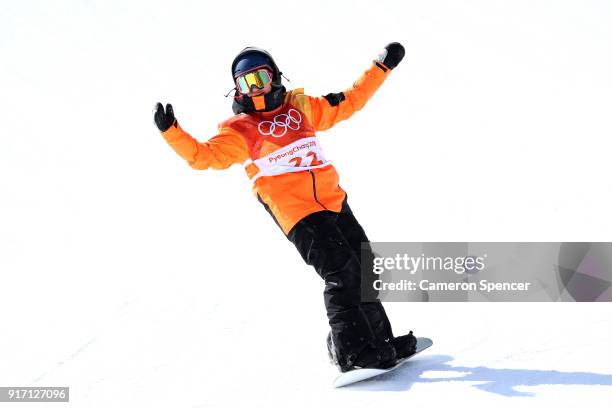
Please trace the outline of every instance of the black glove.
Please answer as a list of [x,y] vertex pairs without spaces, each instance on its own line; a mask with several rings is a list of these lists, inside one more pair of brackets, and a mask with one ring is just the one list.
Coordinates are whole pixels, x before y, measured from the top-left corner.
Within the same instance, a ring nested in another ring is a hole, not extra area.
[[176,125],[176,120],[174,115],[173,108],[171,104],[167,104],[165,113],[162,103],[157,102],[154,114],[154,119],[155,123],[161,132],[164,132],[169,129],[172,125]]
[[405,54],[405,49],[400,43],[396,42],[392,42],[386,46],[377,59],[376,62],[381,63],[385,67],[392,70],[400,63],[403,58]]

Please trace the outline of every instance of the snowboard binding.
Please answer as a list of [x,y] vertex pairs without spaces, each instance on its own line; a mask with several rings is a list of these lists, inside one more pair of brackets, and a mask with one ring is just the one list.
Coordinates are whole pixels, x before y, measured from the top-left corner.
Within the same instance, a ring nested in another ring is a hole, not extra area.
[[416,352],[417,340],[412,331],[410,331],[409,334],[392,338],[391,342],[396,351],[398,360],[406,358],[412,355]]

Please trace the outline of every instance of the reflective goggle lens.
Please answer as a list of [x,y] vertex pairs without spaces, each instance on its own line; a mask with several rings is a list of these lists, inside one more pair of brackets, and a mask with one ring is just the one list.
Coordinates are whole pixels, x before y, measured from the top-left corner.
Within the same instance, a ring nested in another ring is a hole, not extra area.
[[247,73],[236,78],[236,83],[241,93],[247,94],[253,91],[253,87],[256,90],[260,90],[266,87],[271,81],[271,76],[268,70],[264,69],[258,69],[258,70]]

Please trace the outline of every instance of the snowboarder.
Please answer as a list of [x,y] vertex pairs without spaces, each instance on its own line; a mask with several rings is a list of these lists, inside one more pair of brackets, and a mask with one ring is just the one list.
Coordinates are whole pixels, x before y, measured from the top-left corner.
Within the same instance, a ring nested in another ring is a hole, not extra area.
[[[361,302],[361,242],[369,242],[363,229],[355,218],[348,204],[346,192],[340,187],[335,167],[326,159],[314,132],[326,130],[360,110],[404,57],[405,51],[401,44],[395,42],[387,45],[378,57],[349,89],[319,97],[307,96],[302,89],[286,90],[281,81],[281,71],[268,51],[253,47],[244,48],[230,65],[235,91],[232,109],[235,115],[219,125],[219,133],[206,142],[199,142],[181,128],[175,117],[172,105],[157,103],[154,114],[154,121],[169,145],[194,169],[225,169],[234,164],[242,164],[253,183],[254,194],[286,236],[295,246],[307,264],[312,265],[325,282],[324,299],[331,330],[327,338],[329,356],[342,372],[358,368],[386,368],[414,352],[416,340],[412,333],[394,338],[389,321],[381,302]],[[373,256],[370,249],[363,258],[369,259]]]

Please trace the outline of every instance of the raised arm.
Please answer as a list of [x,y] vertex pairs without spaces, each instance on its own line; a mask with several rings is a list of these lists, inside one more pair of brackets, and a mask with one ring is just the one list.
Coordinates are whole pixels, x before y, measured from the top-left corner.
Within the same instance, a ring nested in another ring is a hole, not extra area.
[[350,117],[364,106],[386,79],[390,71],[396,67],[402,59],[405,52],[403,46],[398,43],[390,43],[373,63],[357,80],[351,87],[342,92],[336,93],[331,93],[321,97],[307,97],[305,109],[310,111],[310,120],[317,131],[327,130],[339,122]]
[[226,128],[221,129],[220,133],[205,142],[199,142],[181,128],[174,117],[172,106],[168,103],[165,113],[162,105],[158,103],[155,114],[155,121],[163,137],[174,150],[180,156],[194,169],[225,169],[234,164],[242,164],[248,157],[248,150],[244,140],[238,133]]

